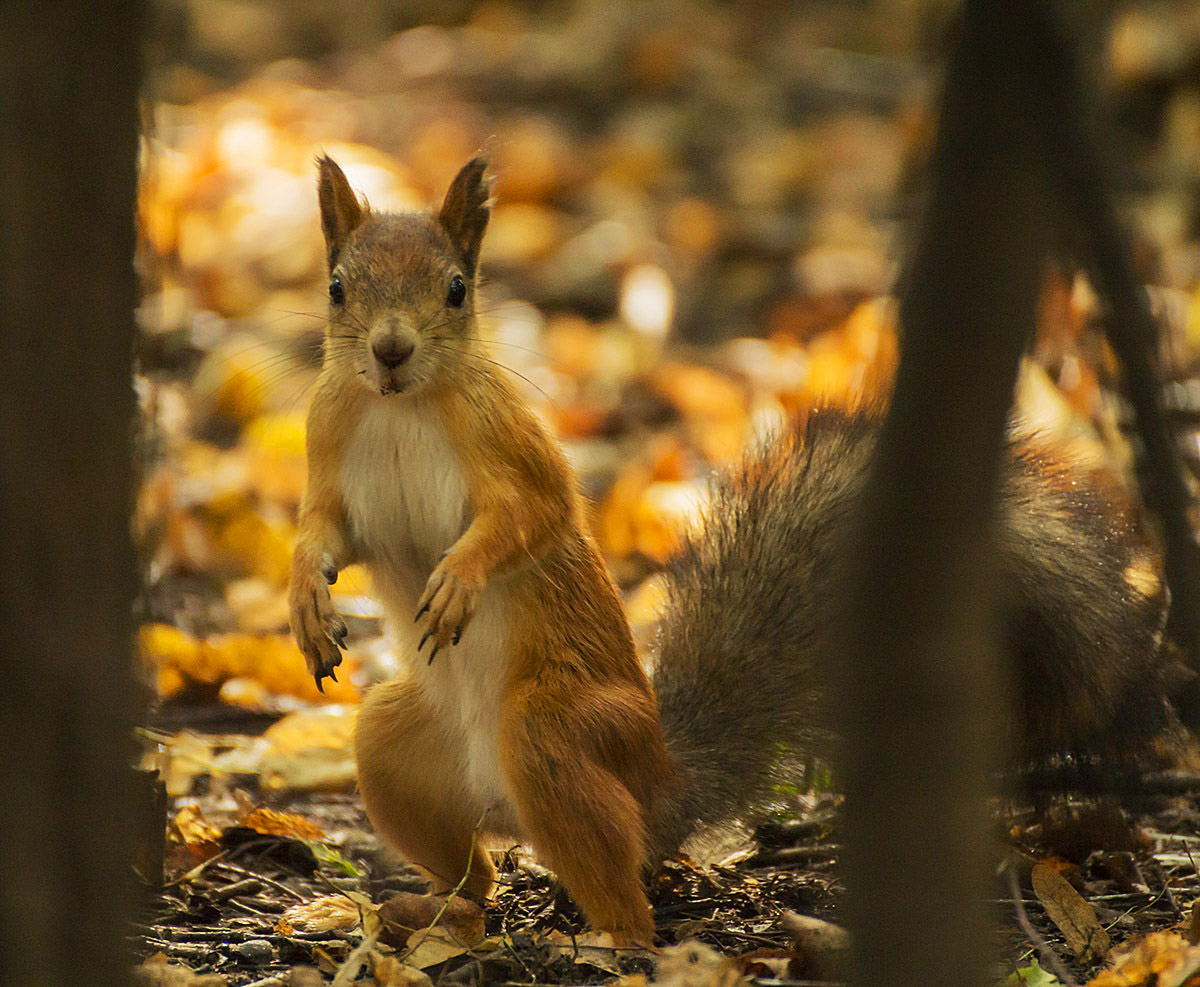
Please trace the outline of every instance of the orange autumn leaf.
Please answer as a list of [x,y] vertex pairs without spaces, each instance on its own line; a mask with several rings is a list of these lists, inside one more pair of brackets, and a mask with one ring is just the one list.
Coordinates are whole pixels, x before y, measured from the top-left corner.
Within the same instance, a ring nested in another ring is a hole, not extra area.
[[199,807],[192,805],[181,808],[171,819],[168,828],[168,838],[185,848],[189,857],[198,862],[208,859],[220,851],[219,843],[222,835],[222,829],[208,822]]
[[1190,987],[1196,983],[1200,964],[1200,948],[1192,946],[1176,932],[1156,932],[1139,939],[1134,946],[1117,957],[1112,966],[1089,981],[1086,987],[1161,987],[1165,984]]
[[292,837],[303,840],[321,841],[327,838],[323,830],[313,822],[297,814],[283,812],[264,807],[257,807],[239,815],[238,823],[261,834]]

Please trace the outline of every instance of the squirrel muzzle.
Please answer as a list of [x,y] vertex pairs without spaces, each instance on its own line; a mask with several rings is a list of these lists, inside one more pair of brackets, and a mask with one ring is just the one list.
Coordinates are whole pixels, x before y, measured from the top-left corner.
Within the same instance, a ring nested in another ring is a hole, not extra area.
[[382,394],[398,393],[407,390],[412,383],[410,371],[413,357],[418,345],[417,335],[400,325],[398,319],[390,318],[374,328],[368,335],[367,346],[369,358],[367,376],[369,384]]

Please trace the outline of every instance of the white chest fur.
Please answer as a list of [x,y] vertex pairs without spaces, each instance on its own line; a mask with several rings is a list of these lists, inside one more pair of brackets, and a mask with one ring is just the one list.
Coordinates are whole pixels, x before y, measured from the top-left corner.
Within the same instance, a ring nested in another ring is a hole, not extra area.
[[429,700],[441,709],[448,725],[456,722],[462,741],[466,784],[485,805],[501,797],[497,751],[498,717],[504,680],[508,601],[503,578],[486,585],[472,620],[458,646],[442,649],[431,666],[417,650],[416,604],[436,563],[464,532],[470,520],[466,484],[454,449],[435,407],[393,399],[372,402],[355,427],[344,450],[340,480],[350,535],[372,574],[375,591],[389,620],[395,641],[414,679],[421,684]]
[[457,540],[467,526],[467,489],[456,455],[435,408],[393,398],[370,403],[348,439],[343,458],[340,479],[350,532],[369,565],[413,567],[428,574],[440,556]]

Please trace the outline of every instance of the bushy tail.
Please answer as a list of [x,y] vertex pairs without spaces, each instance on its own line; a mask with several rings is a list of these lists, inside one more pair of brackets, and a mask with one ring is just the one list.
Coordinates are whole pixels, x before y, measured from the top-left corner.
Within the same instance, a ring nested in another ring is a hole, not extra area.
[[732,818],[769,795],[787,753],[822,752],[827,746],[817,661],[835,593],[834,570],[842,564],[837,550],[852,515],[874,440],[874,423],[868,418],[827,411],[812,413],[804,424],[748,459],[739,472],[716,481],[705,528],[690,540],[669,569],[669,601],[660,635],[655,684],[670,755],[682,779],[678,801],[651,839],[665,853],[670,853],[699,826]]
[[1064,450],[1036,438],[1012,443],[1004,477],[998,545],[1006,609],[1007,646],[1013,661],[1012,747],[1019,760],[1029,764],[1059,754],[1127,761],[1144,759],[1153,739],[1171,740],[1179,725],[1167,697],[1194,677],[1164,644],[1168,597],[1158,557],[1141,535],[1130,500],[1109,475],[1063,455]]
[[[669,570],[670,588],[654,681],[670,754],[680,777],[680,792],[650,828],[654,849],[669,855],[698,827],[734,818],[770,795],[780,767],[795,767],[796,757],[828,750],[829,720],[821,684],[827,674],[828,627],[837,606],[847,540],[875,443],[878,422],[870,415],[820,411],[748,460],[739,472],[716,482],[705,528],[690,541]],[[1026,762],[1064,754],[1141,756],[1152,737],[1171,731],[1176,720],[1165,698],[1179,667],[1160,645],[1167,601],[1154,562],[1115,486],[1045,442],[1012,440],[1000,488],[997,533],[1000,596],[1014,691],[1010,724],[1013,751]]]

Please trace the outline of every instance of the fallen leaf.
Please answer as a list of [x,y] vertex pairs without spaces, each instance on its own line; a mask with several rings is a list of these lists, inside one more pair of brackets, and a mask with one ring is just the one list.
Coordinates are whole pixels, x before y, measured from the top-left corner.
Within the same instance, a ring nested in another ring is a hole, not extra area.
[[397,892],[381,903],[379,912],[384,928],[383,940],[396,945],[411,945],[414,934],[433,927],[444,931],[449,938],[464,951],[482,942],[485,936],[484,914],[479,906],[465,898],[416,894],[409,892]]
[[1195,974],[1200,968],[1200,948],[1191,946],[1175,932],[1159,932],[1142,937],[1129,949],[1117,956],[1110,967],[1088,982],[1087,987],[1189,987]]
[[409,938],[405,958],[410,965],[418,969],[428,969],[468,952],[470,948],[439,927],[432,930],[423,929],[413,933]]
[[355,766],[352,741],[356,711],[354,707],[328,706],[290,714],[272,725],[262,736],[266,742],[261,769],[264,787],[273,791],[340,791],[352,784],[355,776]]
[[610,934],[602,932],[590,931],[580,935],[570,935],[557,931],[553,931],[544,937],[543,942],[547,947],[549,955],[553,957],[565,957],[577,966],[581,965],[595,968],[616,975],[620,975],[619,957],[629,955],[631,950],[623,948],[618,950]]
[[198,862],[210,858],[220,850],[219,842],[222,835],[222,829],[206,821],[200,808],[196,806],[184,806],[172,818],[168,828],[169,838],[186,847],[192,859]]
[[421,970],[411,965],[404,963],[393,957],[375,955],[372,972],[378,987],[432,987],[432,982],[429,976]]
[[734,987],[745,982],[735,960],[722,955],[710,947],[697,942],[691,941],[662,950],[658,963],[656,983],[662,987]]
[[790,970],[790,975],[795,979],[840,980],[845,978],[851,947],[850,934],[843,928],[830,922],[788,911],[781,918],[781,924],[791,937],[794,947],[803,957],[803,963]]
[[1094,908],[1059,874],[1040,862],[1032,868],[1032,881],[1034,892],[1045,908],[1048,916],[1063,935],[1076,958],[1083,962],[1106,959],[1110,948],[1110,937],[1098,921]]
[[305,430],[305,414],[299,410],[286,413],[261,415],[250,422],[243,434],[242,443],[249,453],[249,474],[252,485],[261,498],[287,505],[298,504],[306,483]]
[[327,839],[326,835],[320,827],[304,817],[293,813],[287,813],[264,807],[257,807],[240,815],[237,822],[262,834],[288,836],[308,841],[313,840],[317,841]]

